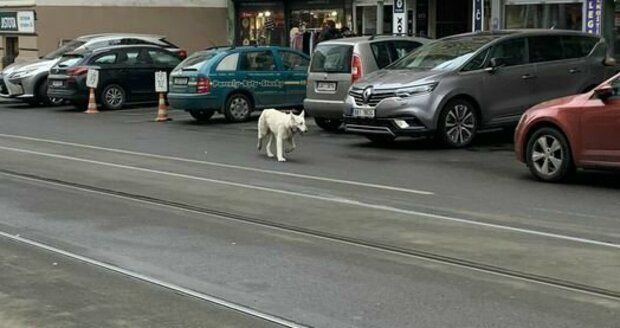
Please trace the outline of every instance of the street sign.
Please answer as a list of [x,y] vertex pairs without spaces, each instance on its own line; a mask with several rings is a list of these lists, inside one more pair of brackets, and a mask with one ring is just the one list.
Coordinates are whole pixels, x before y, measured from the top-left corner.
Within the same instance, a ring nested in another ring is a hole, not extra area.
[[89,69],[87,72],[86,87],[96,89],[98,85],[99,79],[99,71],[94,69]]
[[167,73],[163,71],[159,71],[155,72],[155,88],[157,93],[167,92],[168,90]]
[[484,22],[484,1],[482,0],[473,0],[473,22],[472,26],[474,32],[478,32],[483,30]]
[[586,17],[585,32],[593,34],[601,34],[602,6],[602,0],[587,0],[586,5]]
[[398,35],[403,35],[407,33],[407,28],[406,5],[406,0],[395,0],[393,7],[393,34]]
[[24,11],[10,12],[2,11],[0,14],[0,33],[22,33],[31,34],[35,32],[35,18],[34,11]]

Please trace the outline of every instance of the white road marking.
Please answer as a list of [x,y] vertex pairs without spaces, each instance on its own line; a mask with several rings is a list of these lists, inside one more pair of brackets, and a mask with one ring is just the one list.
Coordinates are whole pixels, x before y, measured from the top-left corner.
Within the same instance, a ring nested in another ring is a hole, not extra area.
[[51,252],[102,268],[115,272],[175,291],[206,301],[252,316],[288,327],[295,328],[306,328],[306,326],[268,314],[219,298],[205,294],[193,290],[133,271],[126,269],[91,258],[67,251],[17,235],[13,235],[0,230],[0,236],[4,237],[11,240],[22,243]]
[[327,182],[385,190],[401,192],[422,195],[435,195],[435,192],[384,185],[332,178],[271,170],[248,167],[222,163],[190,159],[171,156],[161,155],[111,148],[54,140],[31,137],[5,134],[0,134],[0,137],[34,141],[85,148],[89,149],[100,150],[123,154],[139,156],[183,162],[238,170],[282,176],[318,181]]
[[138,171],[152,174],[163,175],[179,178],[236,187],[286,195],[323,201],[328,202],[396,213],[447,221],[476,226],[551,238],[580,243],[613,248],[620,249],[620,244],[589,239],[516,227],[448,216],[375,204],[366,203],[345,198],[329,197],[271,188],[195,176],[167,171],[157,170],[113,163],[98,161],[63,155],[47,153],[16,148],[0,146],[0,150],[3,150],[27,154],[60,159],[86,163],[122,169]]

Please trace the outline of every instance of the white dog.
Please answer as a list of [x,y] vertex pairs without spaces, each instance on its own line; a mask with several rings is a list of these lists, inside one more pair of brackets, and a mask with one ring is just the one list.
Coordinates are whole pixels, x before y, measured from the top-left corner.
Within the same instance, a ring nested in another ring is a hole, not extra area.
[[304,133],[308,131],[305,122],[304,112],[298,115],[284,113],[275,109],[265,109],[262,113],[258,121],[258,151],[262,149],[266,138],[267,139],[266,150],[267,156],[273,159],[274,155],[270,149],[274,136],[276,140],[276,152],[278,161],[285,162],[286,160],[283,155],[284,152],[289,153],[293,151],[296,147],[294,140],[294,135]]

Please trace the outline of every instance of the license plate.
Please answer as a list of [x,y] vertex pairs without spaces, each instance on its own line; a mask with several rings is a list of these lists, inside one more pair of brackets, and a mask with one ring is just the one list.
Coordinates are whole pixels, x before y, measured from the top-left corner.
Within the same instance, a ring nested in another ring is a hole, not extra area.
[[336,87],[338,85],[334,82],[317,82],[317,91],[336,91]]
[[188,78],[174,78],[173,83],[176,85],[187,85],[189,80]]
[[52,86],[55,87],[62,87],[64,85],[63,81],[52,81]]
[[355,117],[370,118],[374,118],[375,116],[375,111],[374,109],[358,108],[353,108],[353,116]]

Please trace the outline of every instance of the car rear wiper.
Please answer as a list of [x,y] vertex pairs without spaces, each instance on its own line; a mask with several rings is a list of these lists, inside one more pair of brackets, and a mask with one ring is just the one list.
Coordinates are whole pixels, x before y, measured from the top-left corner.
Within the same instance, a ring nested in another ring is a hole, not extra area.
[[198,69],[194,68],[183,68],[180,70],[185,71],[198,71]]

